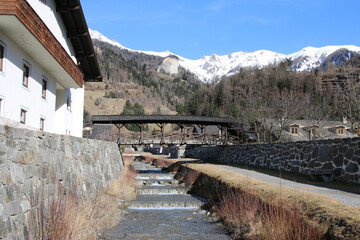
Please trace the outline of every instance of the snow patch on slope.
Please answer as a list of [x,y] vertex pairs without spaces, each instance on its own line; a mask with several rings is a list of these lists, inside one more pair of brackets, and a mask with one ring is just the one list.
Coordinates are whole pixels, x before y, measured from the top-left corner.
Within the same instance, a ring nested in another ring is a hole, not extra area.
[[92,39],[96,39],[100,41],[102,41],[117,47],[122,48],[120,49],[125,49],[132,52],[142,53],[150,55],[158,56],[163,57],[167,57],[171,55],[176,55],[168,51],[161,52],[147,51],[143,51],[130,49],[125,47],[118,42],[114,40],[111,40],[99,32],[95,30],[89,29],[89,32]]
[[319,48],[309,47],[307,47],[295,53],[288,55],[287,57],[294,61],[295,66],[293,67],[298,71],[307,71],[311,70],[316,67],[320,66],[320,65],[325,59],[327,57],[336,51],[340,49],[345,48],[351,51],[358,52],[360,52],[360,47],[359,47],[352,45],[344,45],[340,46],[327,46]]
[[253,52],[236,52],[221,56],[214,54],[210,56],[204,56],[203,58],[196,60],[187,59],[167,51],[163,52],[145,51],[133,50],[125,47],[116,41],[109,39],[97,31],[89,29],[90,34],[93,39],[99,40],[129,51],[157,56],[165,58],[158,70],[167,72],[169,74],[177,74],[180,66],[197,76],[200,81],[207,82],[211,82],[223,76],[230,76],[239,72],[242,68],[253,67],[264,67],[272,64],[276,64],[288,58],[293,61],[293,68],[298,71],[308,71],[320,66],[326,57],[338,50],[343,48],[360,53],[360,47],[351,45],[335,46],[328,46],[319,48],[307,47],[297,52],[287,55],[266,50],[261,50]]

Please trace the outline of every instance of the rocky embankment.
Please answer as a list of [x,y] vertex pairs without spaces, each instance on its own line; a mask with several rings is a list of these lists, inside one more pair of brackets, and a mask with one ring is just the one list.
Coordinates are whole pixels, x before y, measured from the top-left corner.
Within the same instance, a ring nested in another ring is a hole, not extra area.
[[[78,201],[82,201],[90,198],[107,185],[109,181],[117,177],[123,168],[123,161],[117,145],[109,142],[65,136],[22,129],[18,129],[0,125],[0,239],[32,239],[31,235],[44,223],[47,212],[43,209],[53,201],[51,200],[61,196],[70,196]],[[40,215],[35,211],[40,210]]]

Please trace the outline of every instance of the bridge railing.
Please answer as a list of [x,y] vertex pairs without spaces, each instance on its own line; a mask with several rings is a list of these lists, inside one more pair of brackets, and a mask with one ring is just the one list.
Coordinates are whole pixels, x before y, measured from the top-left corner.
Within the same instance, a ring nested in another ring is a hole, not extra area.
[[[228,138],[224,135],[215,134],[199,133],[172,133],[150,132],[126,132],[121,134],[118,140],[118,144],[152,144],[150,143],[157,144],[212,144],[221,145],[226,143]],[[231,138],[233,142],[236,139]]]

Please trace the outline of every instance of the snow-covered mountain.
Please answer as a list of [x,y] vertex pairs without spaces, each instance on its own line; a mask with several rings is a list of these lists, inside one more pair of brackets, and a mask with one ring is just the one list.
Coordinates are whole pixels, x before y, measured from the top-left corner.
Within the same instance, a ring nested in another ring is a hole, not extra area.
[[[90,34],[92,38],[135,53],[140,53],[157,56],[164,58],[163,62],[159,66],[157,70],[176,75],[181,67],[197,76],[200,81],[207,82],[211,82],[223,76],[230,76],[239,72],[242,68],[253,67],[263,67],[271,64],[275,64],[287,59],[291,59],[293,62],[293,69],[299,71],[308,71],[321,66],[326,61],[335,61],[334,55],[337,51],[342,50],[342,59],[347,59],[351,58],[351,52],[355,52],[360,53],[360,47],[351,45],[333,46],[327,46],[319,48],[307,47],[297,52],[287,55],[266,50],[261,50],[253,52],[236,52],[221,56],[214,54],[210,56],[204,56],[203,58],[196,60],[187,59],[168,51],[162,52],[142,51],[126,48],[116,41],[109,39],[97,31],[89,29]],[[344,54],[343,49],[347,49]]]

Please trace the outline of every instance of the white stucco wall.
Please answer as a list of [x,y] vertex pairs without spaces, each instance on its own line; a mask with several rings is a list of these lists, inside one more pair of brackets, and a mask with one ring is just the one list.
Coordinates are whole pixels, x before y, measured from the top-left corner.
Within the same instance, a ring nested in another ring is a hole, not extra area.
[[[71,89],[72,101],[72,117],[77,121],[72,121],[72,131],[71,135],[76,136],[82,137],[83,129],[83,123],[84,103],[85,88],[83,85],[83,88]],[[81,119],[81,121],[78,120]]]
[[[17,45],[8,38],[0,31],[0,43],[5,46],[4,72],[0,72],[0,98],[3,99],[2,103],[1,116],[15,121],[20,123],[20,111],[22,108],[27,110],[26,125],[38,129],[40,128],[40,118],[45,118],[45,131],[60,134],[68,134],[73,136],[82,137],[83,116],[84,88],[74,89],[65,89],[57,82],[55,77],[48,72],[36,62],[36,56],[29,56]],[[24,62],[30,65],[30,70],[29,85],[27,89],[22,85],[23,67]],[[45,77],[48,81],[46,99],[42,99],[42,79]],[[72,101],[72,111],[67,110],[66,103],[67,96],[70,96]],[[63,88],[63,91],[58,90]],[[55,76],[58,78],[62,76]]]
[[[57,96],[56,103],[55,122],[56,128],[55,133],[64,134],[81,137],[83,129],[83,121],[84,95],[84,88],[72,89],[63,89],[58,87],[56,94]],[[67,107],[67,98],[71,99],[71,111]],[[81,121],[78,120],[81,119]]]
[[[0,74],[0,95],[4,96],[2,116],[20,122],[20,109],[22,108],[28,111],[26,118],[26,125],[39,129],[41,117],[45,119],[45,132],[54,128],[54,108],[56,97],[56,83],[53,77],[42,69],[33,58],[29,56],[16,45],[0,32],[0,40],[6,44],[5,64],[5,68],[4,72]],[[22,85],[23,70],[22,69],[24,62],[30,66],[30,72],[28,89]],[[42,80],[44,76],[48,81],[46,99],[42,99]]]
[[47,26],[56,38],[67,52],[72,58],[75,63],[77,62],[71,42],[67,37],[67,33],[64,25],[60,15],[56,11],[56,4],[54,0],[46,0],[46,4],[38,0],[27,0],[31,6],[37,13],[42,20]]

